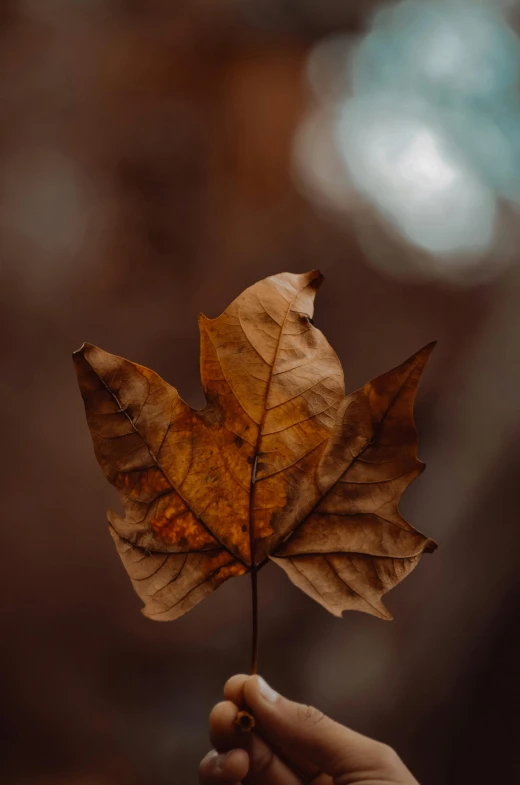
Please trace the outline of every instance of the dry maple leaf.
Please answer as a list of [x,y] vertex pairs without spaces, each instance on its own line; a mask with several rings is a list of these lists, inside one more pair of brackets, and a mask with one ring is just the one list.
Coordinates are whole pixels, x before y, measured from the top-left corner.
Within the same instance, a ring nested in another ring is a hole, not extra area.
[[437,546],[407,523],[397,510],[401,494],[425,466],[417,459],[417,439],[413,419],[413,406],[419,378],[434,344],[424,347],[407,361],[345,397],[342,367],[334,351],[312,321],[314,296],[323,276],[317,271],[300,275],[285,273],[267,278],[247,289],[216,319],[199,318],[201,341],[201,373],[207,404],[203,410],[192,410],[172,387],[151,370],[87,344],[73,355],[97,459],[110,482],[119,490],[126,517],[109,512],[110,532],[148,618],[171,621],[185,613],[228,578],[251,572],[256,653],[256,573],[270,559],[281,567],[295,584],[337,617],[346,609],[361,610],[385,619],[391,618],[380,598],[414,569],[424,551],[431,551]]

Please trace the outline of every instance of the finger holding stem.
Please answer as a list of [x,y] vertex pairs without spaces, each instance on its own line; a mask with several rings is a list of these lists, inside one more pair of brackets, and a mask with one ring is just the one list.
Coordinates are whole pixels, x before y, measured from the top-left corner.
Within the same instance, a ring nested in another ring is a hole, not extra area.
[[386,745],[362,735],[334,721],[313,707],[296,703],[278,694],[260,676],[233,676],[225,685],[224,696],[238,706],[246,706],[254,716],[256,725],[253,736],[259,737],[291,768],[308,780],[319,783],[336,782],[358,776],[365,781],[385,781],[402,785],[417,785],[417,781],[392,749]]
[[210,738],[214,747],[219,753],[224,754],[230,750],[242,749],[247,752],[249,763],[247,779],[248,785],[302,785],[306,780],[301,778],[297,772],[293,771],[265,740],[256,733],[242,733],[236,725],[235,720],[237,712],[237,706],[229,701],[223,701],[215,706],[210,715]]

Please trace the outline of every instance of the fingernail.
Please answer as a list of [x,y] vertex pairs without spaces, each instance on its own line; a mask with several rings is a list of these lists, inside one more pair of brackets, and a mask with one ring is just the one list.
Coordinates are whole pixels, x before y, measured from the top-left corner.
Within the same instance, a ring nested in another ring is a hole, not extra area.
[[267,683],[261,676],[257,676],[259,692],[266,701],[270,703],[275,703],[278,699],[280,697],[278,693],[270,687]]
[[204,757],[202,761],[202,763],[207,763],[214,759],[218,756],[218,753],[214,750],[210,750]]
[[217,754],[215,758],[213,763],[214,769],[214,771],[219,772],[223,771],[224,764],[226,760],[227,755],[225,754]]

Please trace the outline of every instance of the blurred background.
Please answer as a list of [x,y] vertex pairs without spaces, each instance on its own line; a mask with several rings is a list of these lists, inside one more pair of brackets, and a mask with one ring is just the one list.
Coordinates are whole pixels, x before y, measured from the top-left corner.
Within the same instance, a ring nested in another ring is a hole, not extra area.
[[178,622],[162,625],[145,619],[108,534],[104,513],[116,497],[95,461],[69,355],[85,340],[157,370],[195,407],[203,404],[198,365],[197,313],[216,317],[243,288],[272,273],[320,268],[325,276],[314,317],[341,358],[349,391],[391,367],[435,337],[439,342],[419,392],[417,418],[426,473],[407,491],[401,511],[441,547],[386,598],[393,623],[352,612],[339,621],[298,591],[273,564],[260,573],[260,670],[275,688],[395,747],[423,785],[514,782],[518,771],[518,722],[514,694],[519,661],[518,480],[520,449],[520,261],[518,247],[520,184],[519,16],[515,3],[417,0],[385,5],[357,0],[3,0],[0,9],[0,246],[2,449],[2,700],[0,778],[13,785],[193,785],[199,760],[208,749],[207,716],[228,675],[248,669],[250,620],[248,577],[230,581]]

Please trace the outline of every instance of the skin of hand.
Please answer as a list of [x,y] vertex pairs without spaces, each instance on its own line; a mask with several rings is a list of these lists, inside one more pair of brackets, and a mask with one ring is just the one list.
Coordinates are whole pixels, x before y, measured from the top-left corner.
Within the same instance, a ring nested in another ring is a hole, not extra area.
[[[308,783],[315,785],[418,785],[417,781],[408,770],[393,749],[345,727],[328,718],[315,708],[295,703],[279,695],[259,676],[236,675],[227,681],[224,690],[225,700],[214,707],[210,715],[210,737],[214,748],[201,762],[199,771],[200,785],[301,785]],[[253,714],[256,724],[254,732],[244,732],[234,723],[238,710],[246,710]]]

